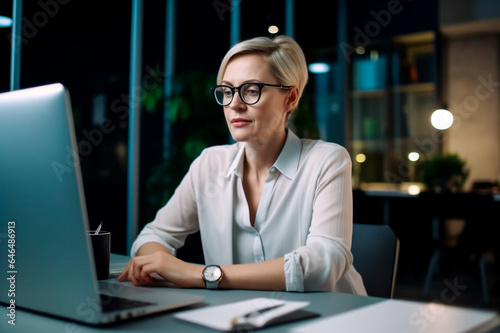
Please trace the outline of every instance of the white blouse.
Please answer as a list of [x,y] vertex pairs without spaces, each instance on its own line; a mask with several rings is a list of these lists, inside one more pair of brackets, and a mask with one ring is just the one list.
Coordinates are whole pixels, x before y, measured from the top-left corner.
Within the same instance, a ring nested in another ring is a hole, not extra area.
[[187,235],[200,230],[206,264],[226,265],[258,262],[283,257],[287,291],[336,291],[366,295],[362,279],[352,264],[353,258],[350,251],[352,234],[352,209],[351,161],[347,151],[339,145],[318,140],[300,139],[289,129],[286,142],[275,164],[271,167],[261,195],[253,227],[250,221],[248,206],[242,183],[245,143],[239,143],[208,148],[195,160],[179,186],[167,204],[159,210],[154,220],[145,226],[133,244],[131,254],[136,255],[138,249],[145,243],[156,242],[166,246],[173,254],[183,245]]

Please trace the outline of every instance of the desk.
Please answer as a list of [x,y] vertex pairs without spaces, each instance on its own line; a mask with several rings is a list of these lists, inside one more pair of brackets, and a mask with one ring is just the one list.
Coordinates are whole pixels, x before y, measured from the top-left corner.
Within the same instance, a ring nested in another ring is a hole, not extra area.
[[[413,195],[403,191],[395,190],[353,190],[354,208],[366,212],[372,220],[380,221],[380,224],[390,225],[391,226],[400,219],[407,219],[417,214],[422,219],[426,218],[430,220],[436,217],[441,219],[448,218],[457,218],[477,220],[481,218],[494,224],[498,224],[498,210],[500,207],[500,194],[460,193],[442,193],[422,192],[417,195]],[[365,221],[366,217],[364,215],[359,223],[370,223],[370,221]]]
[[[175,312],[187,310],[183,308],[129,321],[102,327],[93,327],[66,321],[26,311],[17,310],[16,327],[9,325],[4,317],[0,321],[0,332],[35,332],[66,333],[107,332],[216,332],[198,326],[180,321],[174,318]],[[261,330],[258,332],[289,332],[292,328],[337,314],[346,313],[347,311],[386,301],[385,299],[347,294],[326,292],[302,293],[231,290],[217,290],[183,289],[182,292],[205,296],[205,306],[225,304],[257,297],[266,297],[294,301],[310,301],[311,303],[306,309],[320,314],[321,317],[304,321],[277,326]],[[112,264],[118,264],[126,260],[126,256],[112,255]],[[488,332],[500,332],[500,327],[499,326]],[[186,309],[191,309],[201,305],[195,305]],[[390,316],[397,316],[396,311]],[[388,322],[389,328],[392,323]]]
[[[489,294],[483,254],[492,249],[498,254],[500,227],[498,212],[500,208],[500,194],[482,193],[471,192],[467,193],[442,193],[422,192],[418,195],[412,195],[398,190],[374,191],[370,190],[366,191],[354,190],[354,213],[360,215],[355,222],[360,223],[387,224],[392,228],[400,240],[400,264],[399,269],[407,269],[413,272],[423,269],[427,271],[423,288],[422,295],[427,298],[433,274],[437,271],[441,261],[441,249],[447,249],[453,255],[452,259],[477,258],[478,269],[484,302],[488,302]],[[455,236],[455,244],[450,246],[445,243],[448,230],[446,224],[448,219],[459,219],[465,221],[464,229]],[[495,261],[495,275],[500,263]],[[448,263],[453,262],[448,255]],[[411,265],[406,268],[402,265]]]
[[383,198],[383,214],[382,212],[383,220],[383,224],[389,226],[390,226],[390,218],[391,214],[390,207],[390,199],[393,198],[416,198],[417,195],[410,194],[406,192],[399,191],[393,190],[395,191],[387,191],[368,190],[364,192],[366,196],[379,197]]

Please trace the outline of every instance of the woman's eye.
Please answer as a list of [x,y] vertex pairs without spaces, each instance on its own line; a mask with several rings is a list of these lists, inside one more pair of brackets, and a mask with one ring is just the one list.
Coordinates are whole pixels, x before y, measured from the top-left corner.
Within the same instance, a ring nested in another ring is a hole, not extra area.
[[250,96],[255,96],[259,94],[259,88],[258,86],[250,85],[245,88],[245,94],[249,95]]

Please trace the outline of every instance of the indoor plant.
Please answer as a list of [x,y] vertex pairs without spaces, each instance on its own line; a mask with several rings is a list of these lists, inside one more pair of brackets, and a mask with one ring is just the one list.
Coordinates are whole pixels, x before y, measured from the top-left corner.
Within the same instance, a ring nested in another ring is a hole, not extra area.
[[461,191],[469,175],[469,171],[466,165],[466,161],[461,158],[458,154],[447,153],[445,154],[437,154],[432,156],[422,163],[420,170],[420,179],[428,191],[439,192],[457,192]]

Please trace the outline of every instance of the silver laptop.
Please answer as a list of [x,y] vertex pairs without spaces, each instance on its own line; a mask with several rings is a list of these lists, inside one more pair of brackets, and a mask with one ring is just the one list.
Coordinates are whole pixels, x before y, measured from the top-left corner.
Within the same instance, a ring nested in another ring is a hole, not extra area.
[[64,86],[59,83],[0,94],[0,245],[5,277],[0,279],[0,302],[7,305],[7,315],[12,308],[22,308],[92,324],[108,323],[201,302],[203,297],[184,293],[165,288],[142,288],[113,280],[97,281],[93,260],[92,247],[86,234],[88,230],[88,220],[78,154],[78,144],[76,140],[69,95]]

